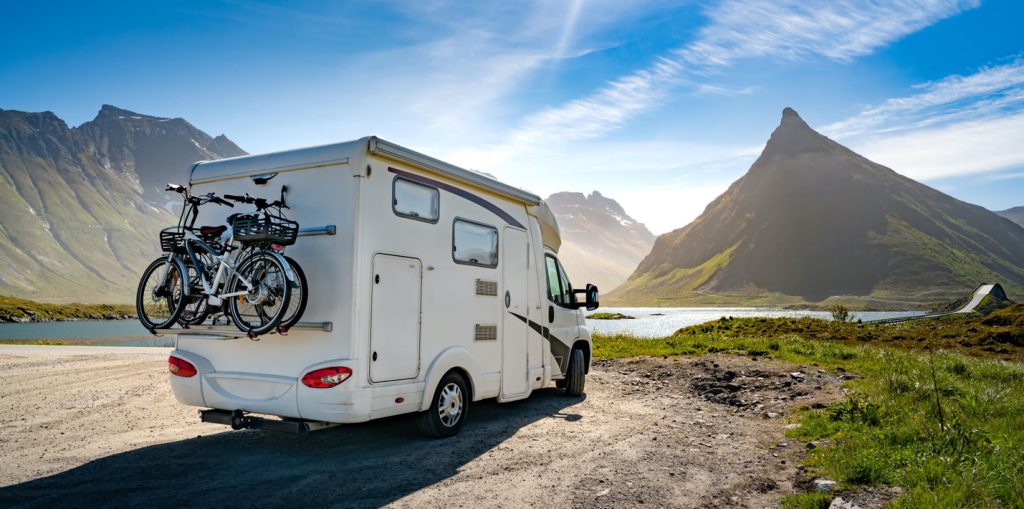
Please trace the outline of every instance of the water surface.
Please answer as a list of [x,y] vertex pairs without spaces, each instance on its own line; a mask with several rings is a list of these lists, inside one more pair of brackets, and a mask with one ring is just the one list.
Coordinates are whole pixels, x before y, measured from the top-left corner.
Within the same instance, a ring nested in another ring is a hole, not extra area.
[[[587,320],[587,324],[591,331],[606,334],[615,334],[624,333],[648,338],[669,336],[680,328],[716,320],[722,317],[794,317],[810,317],[831,320],[831,313],[827,311],[796,310],[776,308],[738,307],[704,308],[651,308],[603,307],[594,312],[619,313],[637,318],[620,320]],[[865,321],[921,315],[924,311],[887,311],[883,312],[851,312],[852,319]]]

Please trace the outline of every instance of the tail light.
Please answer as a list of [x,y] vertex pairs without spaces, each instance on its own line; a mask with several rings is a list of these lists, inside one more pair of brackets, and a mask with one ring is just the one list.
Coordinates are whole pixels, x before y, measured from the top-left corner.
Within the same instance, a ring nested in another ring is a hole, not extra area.
[[304,375],[301,380],[304,385],[313,388],[330,388],[339,385],[352,376],[352,370],[347,367],[329,367],[315,370]]
[[168,362],[169,362],[168,367],[170,373],[177,376],[186,377],[191,377],[197,374],[197,370],[195,366],[189,362],[183,359],[174,356],[170,356]]

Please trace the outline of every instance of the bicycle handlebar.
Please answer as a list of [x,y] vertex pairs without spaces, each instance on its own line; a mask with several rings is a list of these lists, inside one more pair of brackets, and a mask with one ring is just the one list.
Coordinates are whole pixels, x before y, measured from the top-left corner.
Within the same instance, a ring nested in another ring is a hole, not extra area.
[[248,195],[244,196],[225,194],[224,198],[238,202],[243,203],[252,203],[254,199]]
[[221,198],[214,196],[210,196],[210,202],[216,203],[221,205],[225,205],[231,207],[232,209],[235,205]]
[[283,201],[279,200],[272,202],[268,202],[266,199],[253,197],[248,195],[242,196],[225,194],[224,198],[241,203],[254,204],[258,210],[262,211],[268,208],[273,208],[278,207],[287,209],[288,207]]

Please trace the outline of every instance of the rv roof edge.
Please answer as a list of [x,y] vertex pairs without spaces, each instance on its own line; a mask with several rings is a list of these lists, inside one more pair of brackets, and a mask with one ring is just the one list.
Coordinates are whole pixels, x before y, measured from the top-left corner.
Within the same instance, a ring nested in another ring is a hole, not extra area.
[[368,152],[378,155],[405,162],[432,170],[461,181],[482,187],[503,195],[526,202],[531,205],[538,205],[542,201],[540,197],[527,191],[514,187],[482,174],[456,166],[374,136],[370,136],[368,140]]

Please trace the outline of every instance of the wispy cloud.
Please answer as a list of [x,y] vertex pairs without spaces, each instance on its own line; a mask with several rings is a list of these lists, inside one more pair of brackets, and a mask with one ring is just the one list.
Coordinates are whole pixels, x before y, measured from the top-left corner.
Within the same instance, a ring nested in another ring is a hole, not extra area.
[[953,176],[983,173],[1003,169],[1024,166],[1024,113],[1018,113],[1002,117],[960,122],[942,126],[912,131],[900,135],[872,138],[850,144],[851,148],[871,159],[892,168],[902,174],[920,180],[927,180]]
[[708,23],[700,30],[693,42],[658,58],[648,67],[617,78],[592,94],[529,116],[509,136],[509,144],[531,144],[541,140],[578,140],[596,137],[618,129],[632,119],[654,108],[668,99],[673,89],[685,82],[684,78],[716,71],[743,59],[773,57],[788,59],[799,59],[819,56],[843,62],[867,54],[902,37],[979,4],[977,0],[904,0],[884,3],[868,0],[824,2],[745,0],[726,0],[707,10]]
[[915,85],[916,93],[887,100],[880,104],[868,107],[852,117],[821,128],[824,133],[849,145],[866,156],[913,178],[924,180],[988,172],[1003,169],[1024,166],[1024,62],[1018,58],[1002,65],[985,67],[970,75],[952,75],[937,81]]
[[890,99],[879,105],[866,108],[851,118],[822,127],[824,134],[837,138],[848,138],[868,133],[891,132],[903,129],[915,129],[962,119],[966,116],[977,118],[1020,107],[1024,102],[1024,60],[1017,59],[1010,63],[998,66],[984,68],[969,76],[953,75],[934,82],[920,84],[914,87],[920,91],[911,95]]

